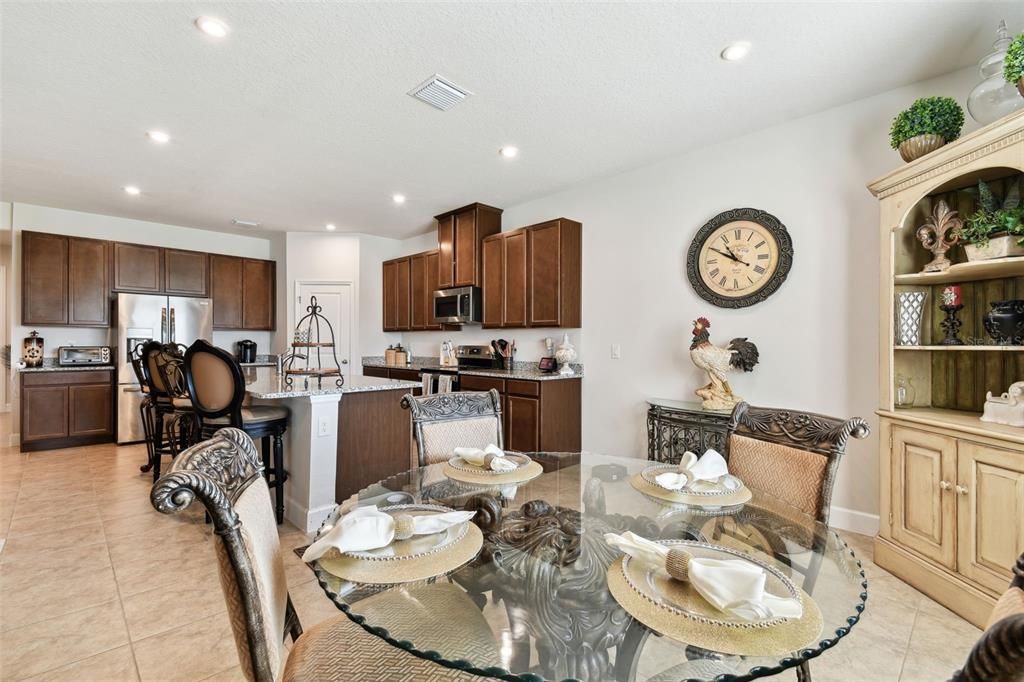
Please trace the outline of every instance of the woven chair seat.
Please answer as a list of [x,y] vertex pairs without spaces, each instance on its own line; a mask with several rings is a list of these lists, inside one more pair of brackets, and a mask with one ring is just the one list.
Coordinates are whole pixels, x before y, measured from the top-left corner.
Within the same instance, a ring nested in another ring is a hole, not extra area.
[[304,632],[292,648],[285,665],[282,682],[340,681],[355,682],[465,682],[484,680],[485,678],[442,666],[404,651],[369,633],[344,614],[322,622]]

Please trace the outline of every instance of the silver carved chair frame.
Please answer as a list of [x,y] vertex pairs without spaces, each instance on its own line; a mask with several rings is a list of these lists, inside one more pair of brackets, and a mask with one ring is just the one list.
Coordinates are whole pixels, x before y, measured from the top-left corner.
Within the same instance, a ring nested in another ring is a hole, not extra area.
[[424,466],[449,460],[453,447],[483,447],[492,443],[504,449],[500,394],[494,389],[484,392],[456,392],[417,397],[407,393],[401,400],[402,407],[410,410],[419,466]]

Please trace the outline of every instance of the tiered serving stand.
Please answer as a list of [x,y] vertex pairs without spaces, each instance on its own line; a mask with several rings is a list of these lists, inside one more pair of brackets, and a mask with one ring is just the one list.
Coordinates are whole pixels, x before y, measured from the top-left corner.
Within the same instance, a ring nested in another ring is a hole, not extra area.
[[[287,385],[292,386],[296,377],[303,377],[305,389],[310,387],[310,379],[316,379],[318,388],[322,388],[324,378],[334,378],[336,386],[340,387],[345,383],[335,351],[335,337],[333,328],[328,319],[321,314],[322,308],[318,305],[316,297],[312,295],[310,305],[306,307],[307,314],[301,318],[296,325],[291,346],[293,350],[284,369]],[[324,366],[322,349],[330,349],[330,355],[334,366]],[[322,325],[326,327],[326,331],[329,336],[330,341],[323,341],[321,333]],[[315,367],[311,362],[314,349],[316,358]],[[296,366],[296,359],[305,361],[301,366]]]

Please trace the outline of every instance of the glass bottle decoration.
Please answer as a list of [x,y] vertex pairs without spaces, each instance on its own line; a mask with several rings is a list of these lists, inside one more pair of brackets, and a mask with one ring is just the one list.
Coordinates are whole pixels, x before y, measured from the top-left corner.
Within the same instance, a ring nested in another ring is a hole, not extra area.
[[979,71],[982,81],[972,90],[967,100],[967,108],[972,118],[982,125],[987,125],[1019,109],[1024,106],[1024,99],[1018,92],[1015,85],[1006,82],[1003,76],[1003,62],[1011,39],[1004,21],[1000,21],[996,34],[996,40],[993,44],[993,51],[982,58],[979,64]]
[[897,374],[894,384],[894,406],[897,408],[908,408],[913,407],[916,397],[916,390],[912,383],[911,379],[901,374]]

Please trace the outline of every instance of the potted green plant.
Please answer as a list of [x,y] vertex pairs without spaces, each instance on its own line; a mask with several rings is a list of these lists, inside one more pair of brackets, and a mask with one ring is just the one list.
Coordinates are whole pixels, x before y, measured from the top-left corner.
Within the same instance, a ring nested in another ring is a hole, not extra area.
[[1007,49],[1004,59],[1003,76],[1008,83],[1015,84],[1022,97],[1024,97],[1024,32],[1016,36],[1011,42]]
[[964,122],[964,111],[953,98],[936,96],[917,99],[908,109],[899,113],[892,122],[890,138],[892,148],[897,149],[904,160],[910,162],[958,138]]
[[978,208],[964,220],[959,232],[968,260],[973,261],[1019,256],[1024,256],[1024,210],[1020,199],[1021,179],[1019,175],[1013,182],[1007,185],[1005,196],[1001,202],[996,199],[987,183],[979,181],[977,189],[978,195]]

